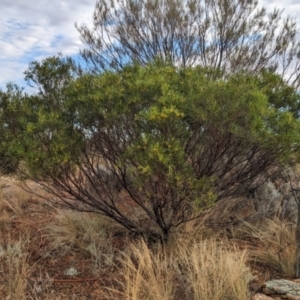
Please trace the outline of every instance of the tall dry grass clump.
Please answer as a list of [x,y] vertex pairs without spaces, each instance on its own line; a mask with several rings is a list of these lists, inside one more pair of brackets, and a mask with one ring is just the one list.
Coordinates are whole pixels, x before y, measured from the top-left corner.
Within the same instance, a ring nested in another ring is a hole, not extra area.
[[57,213],[52,223],[45,228],[47,238],[49,242],[48,250],[51,257],[52,254],[63,256],[67,253],[72,252],[87,255],[91,260],[91,271],[95,276],[105,268],[113,266],[115,258],[116,250],[113,246],[112,241],[112,236],[115,231],[121,230],[118,225],[97,214],[77,212],[65,209],[57,210]]
[[28,287],[28,283],[27,279],[30,272],[30,267],[28,262],[29,258],[28,247],[28,239],[22,239],[22,238],[17,241],[13,241],[9,242],[4,246],[0,246],[0,261],[5,270],[6,294],[7,292],[8,298],[6,299],[20,299],[18,300],[26,299],[26,291]]
[[151,300],[158,299],[165,300],[170,299],[174,299],[175,294],[175,290],[173,286],[173,276],[176,272],[176,265],[172,264],[174,258],[172,257],[167,258],[166,254],[161,246],[155,251],[151,251],[144,241],[142,241],[137,244],[131,246],[127,254],[123,258],[123,262],[124,270],[123,268],[125,282],[124,283],[124,299],[128,300],[147,299]]
[[242,229],[242,235],[243,233],[248,240],[250,238],[249,258],[253,261],[273,268],[280,272],[284,276],[291,277],[295,276],[295,255],[296,251],[295,228],[295,224],[278,218],[273,219],[267,219],[256,225],[252,225],[248,223],[244,223],[244,228]]
[[181,266],[181,277],[184,275],[187,281],[187,289],[185,289],[186,295],[188,299],[216,300],[237,299],[241,300],[248,299],[248,284],[252,277],[250,271],[246,265],[246,251],[240,251],[233,245],[226,241],[219,241],[212,239],[195,244],[190,247],[186,247],[185,244],[179,246],[179,264]]
[[119,297],[126,300],[154,300],[158,299],[163,300],[179,299],[210,300],[244,300],[248,299],[248,284],[251,279],[250,271],[246,266],[246,251],[240,251],[235,247],[227,242],[220,242],[214,239],[207,239],[200,243],[198,242],[188,246],[184,243],[178,243],[172,252],[161,245],[150,249],[143,240],[131,246],[127,252],[121,259],[122,271],[124,275],[118,284],[122,287],[119,290],[106,288],[109,293],[108,299]]
[[13,215],[17,217],[23,217],[25,213],[25,209],[29,204],[31,197],[30,193],[26,192],[19,184],[21,183],[15,180],[0,177],[0,210],[1,212],[0,221],[9,215]]

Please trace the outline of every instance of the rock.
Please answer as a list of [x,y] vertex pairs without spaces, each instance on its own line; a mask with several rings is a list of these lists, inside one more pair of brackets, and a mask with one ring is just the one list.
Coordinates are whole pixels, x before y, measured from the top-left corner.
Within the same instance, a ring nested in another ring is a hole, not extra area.
[[283,299],[294,300],[300,300],[300,284],[287,280],[282,279],[278,280],[274,280],[268,281],[264,284],[263,291],[264,294],[269,295],[276,296],[274,295],[279,296]]
[[70,269],[65,270],[64,274],[68,276],[75,276],[79,274],[77,270],[73,267],[68,268]]
[[252,300],[274,300],[274,298],[272,298],[264,294],[258,293],[254,295],[251,299]]

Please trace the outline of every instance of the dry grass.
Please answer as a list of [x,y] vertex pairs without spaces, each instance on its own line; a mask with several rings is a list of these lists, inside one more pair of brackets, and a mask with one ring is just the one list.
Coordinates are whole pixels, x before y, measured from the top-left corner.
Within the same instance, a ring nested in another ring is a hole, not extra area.
[[131,246],[127,254],[125,254],[122,260],[124,279],[124,291],[121,298],[128,300],[147,299],[152,300],[159,299],[163,300],[174,299],[175,290],[173,287],[173,280],[172,275],[176,272],[175,265],[172,265],[172,257],[166,257],[166,255],[161,247],[154,252],[153,253],[145,243],[142,240],[139,244]]
[[60,249],[63,253],[66,251],[70,251],[71,248],[74,249],[84,250],[88,244],[94,241],[106,239],[109,237],[109,229],[107,221],[101,216],[90,214],[92,213],[84,213],[63,209],[59,209],[56,214],[54,218],[50,224],[46,228],[47,235],[54,249]]
[[246,252],[239,250],[226,242],[219,242],[214,239],[209,239],[199,243],[195,242],[194,244],[187,247],[184,243],[179,243],[173,252],[165,251],[164,247],[159,246],[155,249],[151,249],[142,241],[130,247],[130,251],[122,257],[122,264],[123,278],[119,281],[120,289],[108,289],[109,293],[108,299],[118,298],[128,300],[154,300],[158,299],[163,300],[175,299],[214,300],[244,300],[248,299],[248,284],[252,277],[249,270],[246,266]]
[[22,217],[24,214],[26,208],[30,201],[31,195],[21,188],[20,186],[16,185],[16,182],[5,178],[0,178],[0,211],[2,211],[3,215],[1,214],[0,220],[4,218],[8,215],[13,215],[17,217]]
[[26,290],[28,286],[28,282],[27,279],[30,272],[30,268],[28,262],[29,257],[28,248],[28,239],[26,238],[13,242],[9,242],[5,247],[1,246],[0,260],[7,273],[7,278],[6,291],[8,296],[7,299],[26,299]]
[[26,228],[22,228],[18,231],[14,228],[19,220],[26,218],[26,211],[31,199],[30,195],[17,185],[15,181],[7,178],[0,178],[0,252],[0,267],[2,275],[2,281],[7,298],[5,299],[27,299],[25,295],[28,288],[28,278],[31,271],[31,267],[29,262],[31,254],[30,244],[31,234],[30,229]]
[[[7,183],[0,180],[0,186],[5,183],[0,191],[0,269],[1,273],[0,284],[0,299],[46,299],[78,299],[167,300],[244,300],[249,299],[248,283],[252,278],[246,263],[251,260],[276,269],[286,276],[294,276],[295,247],[294,226],[276,219],[262,221],[256,226],[245,223],[236,230],[234,242],[227,241],[225,231],[207,228],[210,223],[204,218],[183,224],[172,233],[166,245],[148,245],[143,241],[134,241],[116,234],[122,231],[121,227],[99,215],[77,212],[53,207],[49,210],[45,202],[40,203],[38,199],[32,200],[29,195],[18,188],[7,187]],[[70,275],[65,272],[71,266],[78,271],[77,275]],[[245,239],[252,242],[248,248],[241,250],[241,245],[245,245]]]
[[50,243],[48,247],[51,253],[62,256],[73,251],[74,253],[78,252],[87,255],[91,258],[91,268],[94,275],[95,275],[104,267],[112,266],[116,250],[113,248],[112,241],[112,234],[114,230],[118,230],[118,226],[101,216],[89,213],[83,213],[62,209],[57,211],[56,215],[52,223],[46,227],[47,237]]
[[[296,249],[295,236],[295,224],[282,221],[277,218],[272,219],[267,219],[257,225],[252,225],[248,223],[244,223],[243,229],[239,229],[243,236],[251,240],[251,246],[249,249],[249,256],[252,261],[257,262],[265,266],[274,268],[284,276],[291,277],[295,276],[295,253]],[[242,239],[242,236],[238,237]]]
[[188,281],[188,292],[187,299],[219,300],[234,299],[244,300],[248,299],[248,283],[252,278],[250,271],[246,265],[246,251],[240,251],[234,246],[225,241],[220,242],[213,239],[206,240],[201,243],[195,244],[190,248],[183,245],[180,248],[180,257],[179,255],[180,264],[184,266],[185,275]]

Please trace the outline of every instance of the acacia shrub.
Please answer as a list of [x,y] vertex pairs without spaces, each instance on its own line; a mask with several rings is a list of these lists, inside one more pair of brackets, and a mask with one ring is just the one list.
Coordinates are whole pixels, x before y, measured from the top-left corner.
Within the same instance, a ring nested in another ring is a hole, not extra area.
[[[49,104],[49,95],[24,96],[20,101],[24,107],[33,102],[38,109],[28,112],[28,122],[22,118],[23,129],[18,136],[18,145],[16,154],[26,167],[25,177],[35,180],[47,187],[48,191],[62,202],[79,210],[96,212],[107,216],[126,227],[130,232],[166,240],[170,232],[182,224],[198,216],[215,202],[226,197],[240,195],[259,186],[259,175],[274,172],[278,164],[288,161],[299,145],[299,122],[293,113],[275,106],[271,101],[276,85],[281,81],[278,76],[268,81],[268,73],[252,76],[241,73],[224,78],[221,73],[214,70],[199,67],[182,69],[156,62],[145,66],[131,65],[118,72],[107,71],[100,75],[85,75],[67,84],[60,92],[65,94],[59,106]],[[119,189],[114,189],[102,172],[96,172],[103,164]],[[292,88],[287,96],[297,98]]]

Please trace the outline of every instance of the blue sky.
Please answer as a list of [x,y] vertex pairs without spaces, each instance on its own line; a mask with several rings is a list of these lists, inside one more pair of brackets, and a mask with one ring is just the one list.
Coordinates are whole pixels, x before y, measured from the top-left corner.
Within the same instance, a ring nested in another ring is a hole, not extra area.
[[[14,82],[21,86],[25,86],[23,74],[31,61],[36,60],[40,60],[48,56],[56,54],[60,52],[65,55],[74,56],[78,55],[79,51],[82,47],[79,34],[74,25],[76,21],[79,24],[90,24],[92,20],[92,16],[96,0],[53,0],[49,1],[43,0],[0,0],[0,89],[5,87],[6,82]],[[276,7],[285,9],[285,15],[289,14],[296,19],[300,26],[300,2],[294,0],[282,1],[278,0],[268,1],[265,0],[258,2],[269,9]]]
[[22,86],[26,85],[23,80],[25,71],[31,61],[36,60],[40,60],[48,56],[56,54],[60,52],[65,55],[74,56],[78,54],[82,45],[78,32],[74,25],[76,21],[79,24],[90,24],[96,0],[53,0],[49,1],[43,0],[0,0],[0,88],[4,89],[6,82],[14,82]]

